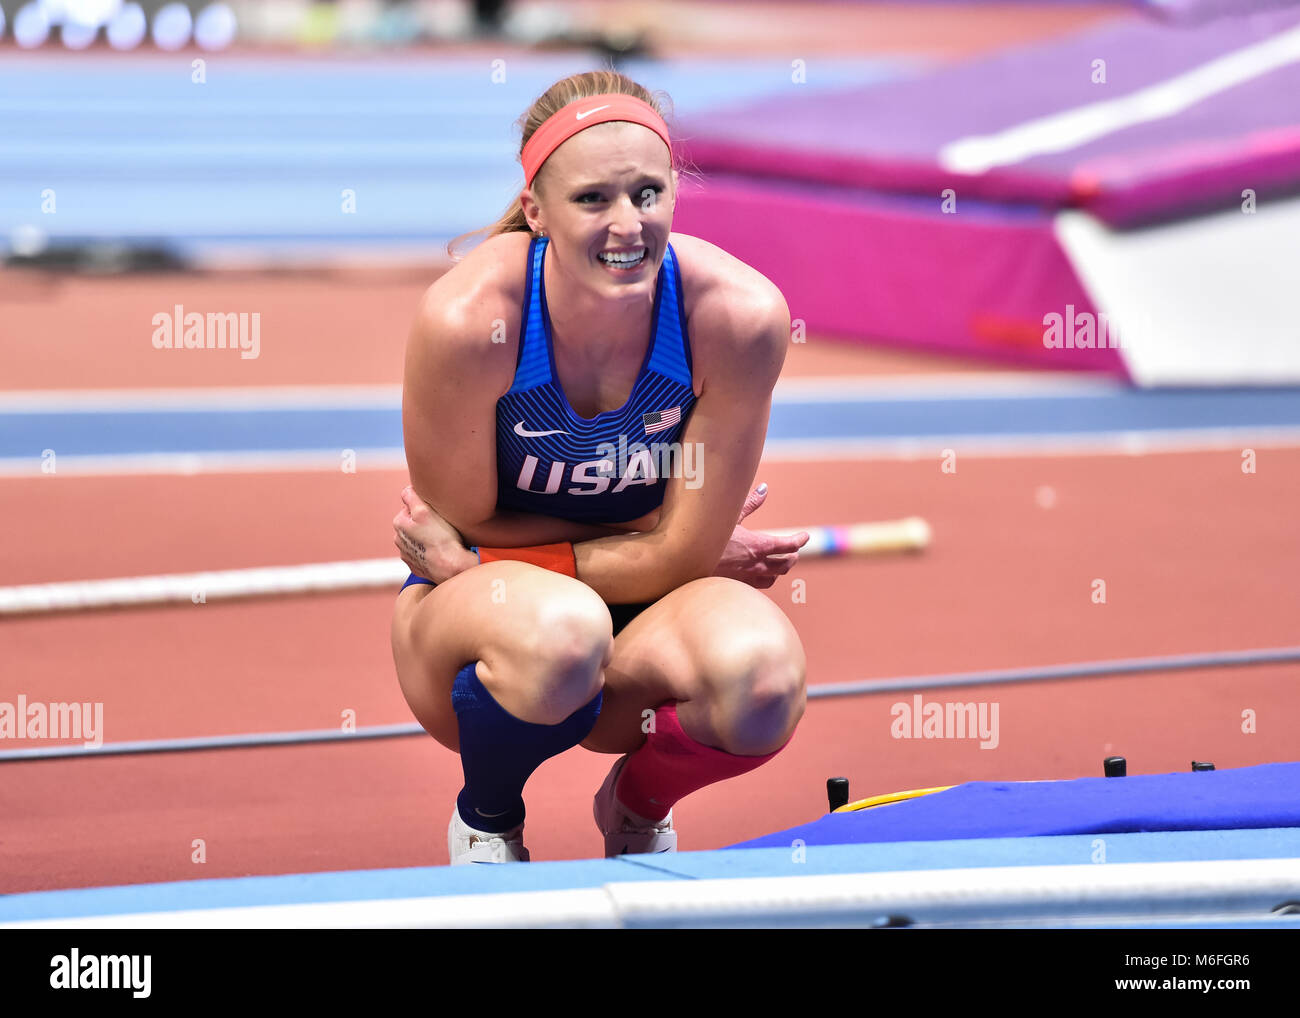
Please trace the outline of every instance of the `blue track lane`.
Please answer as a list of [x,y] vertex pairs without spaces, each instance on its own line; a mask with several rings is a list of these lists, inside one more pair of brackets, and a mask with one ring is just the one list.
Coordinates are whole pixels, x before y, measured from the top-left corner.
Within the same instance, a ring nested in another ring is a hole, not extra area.
[[[1244,390],[1117,390],[1078,395],[906,399],[868,399],[774,403],[767,441],[826,441],[997,436],[1097,436],[1122,432],[1197,430],[1217,428],[1268,429],[1300,427],[1300,388]],[[46,448],[60,455],[97,456],[150,453],[267,452],[287,450],[400,449],[403,443],[399,407],[385,408],[338,408],[76,412],[0,412],[0,460],[39,457]]]
[[[385,241],[434,244],[494,221],[522,186],[515,121],[537,96],[562,76],[601,66],[596,56],[576,54],[509,57],[503,68],[505,81],[494,81],[490,60],[440,56],[418,61],[256,60],[227,55],[208,59],[205,84],[191,82],[190,54],[144,62],[127,58],[24,60],[21,66],[0,66],[0,250],[16,226],[34,226],[61,242],[110,239],[167,244],[182,254],[198,254],[223,244],[256,245],[277,252],[292,244],[374,245]],[[790,89],[790,62],[777,59],[630,62],[622,69],[648,87],[669,92],[679,119]],[[889,81],[920,67],[916,60],[815,60],[802,87],[812,91]],[[343,210],[343,190],[354,192],[355,211]],[[42,207],[46,190],[53,192],[54,213]]]

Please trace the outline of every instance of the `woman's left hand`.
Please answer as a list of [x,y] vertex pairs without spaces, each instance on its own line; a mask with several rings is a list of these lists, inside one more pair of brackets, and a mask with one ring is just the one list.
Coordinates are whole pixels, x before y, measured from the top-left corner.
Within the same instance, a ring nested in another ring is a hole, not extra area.
[[810,535],[804,531],[787,537],[749,530],[739,524],[763,503],[767,495],[767,485],[762,484],[747,496],[736,527],[714,574],[738,580],[759,589],[767,589],[774,585],[778,577],[788,572],[798,560],[798,549],[809,540]]
[[441,584],[471,565],[477,564],[477,557],[465,548],[460,534],[433,509],[420,499],[409,484],[401,494],[403,506],[392,522],[396,534],[394,543],[403,561],[414,573]]

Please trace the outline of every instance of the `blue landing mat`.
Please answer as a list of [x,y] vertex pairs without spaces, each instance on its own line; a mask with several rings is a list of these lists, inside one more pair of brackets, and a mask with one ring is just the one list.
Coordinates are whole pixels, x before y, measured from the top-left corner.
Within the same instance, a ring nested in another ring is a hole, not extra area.
[[970,782],[942,792],[869,809],[830,814],[817,821],[729,847],[736,848],[789,847],[796,838],[812,845],[1146,832],[1300,827],[1300,763],[1276,763],[1230,770],[1036,782]]

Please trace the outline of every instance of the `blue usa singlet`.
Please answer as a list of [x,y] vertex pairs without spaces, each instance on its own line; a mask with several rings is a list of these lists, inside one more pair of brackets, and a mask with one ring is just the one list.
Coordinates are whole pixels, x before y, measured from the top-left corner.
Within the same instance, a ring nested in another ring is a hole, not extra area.
[[529,268],[517,366],[511,389],[496,402],[498,508],[593,523],[621,523],[639,518],[662,504],[667,477],[675,472],[690,478],[702,466],[679,441],[695,401],[691,378],[691,355],[677,259],[670,244],[657,276],[650,344],[627,402],[620,408],[585,419],[572,409],[563,393],[556,370],[542,273],[547,238],[534,238],[529,248]]

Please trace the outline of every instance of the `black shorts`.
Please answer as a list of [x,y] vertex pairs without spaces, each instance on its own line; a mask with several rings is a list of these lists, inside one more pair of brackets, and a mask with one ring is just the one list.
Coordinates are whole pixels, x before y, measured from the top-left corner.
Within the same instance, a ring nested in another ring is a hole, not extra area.
[[654,602],[619,605],[606,605],[609,609],[613,623],[613,633],[616,637],[632,620],[649,607]]
[[[654,602],[645,603],[608,605],[613,623],[613,633],[616,637],[630,622]],[[401,589],[416,583],[437,586],[433,581],[411,573]]]

